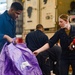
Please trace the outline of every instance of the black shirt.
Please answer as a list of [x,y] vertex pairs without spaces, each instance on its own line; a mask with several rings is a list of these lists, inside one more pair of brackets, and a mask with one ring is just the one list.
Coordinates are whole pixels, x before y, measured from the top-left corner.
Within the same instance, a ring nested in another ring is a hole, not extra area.
[[48,38],[42,31],[38,30],[34,31],[33,31],[27,34],[26,39],[26,43],[28,48],[32,50],[30,51],[33,51],[40,48],[41,47],[46,43],[48,42]]

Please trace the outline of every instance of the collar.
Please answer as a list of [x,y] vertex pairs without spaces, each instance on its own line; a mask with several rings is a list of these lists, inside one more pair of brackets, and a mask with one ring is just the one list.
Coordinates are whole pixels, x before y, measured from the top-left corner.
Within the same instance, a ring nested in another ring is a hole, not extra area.
[[7,20],[10,20],[8,21],[13,20],[11,16],[9,15],[7,9],[4,13],[6,16]]

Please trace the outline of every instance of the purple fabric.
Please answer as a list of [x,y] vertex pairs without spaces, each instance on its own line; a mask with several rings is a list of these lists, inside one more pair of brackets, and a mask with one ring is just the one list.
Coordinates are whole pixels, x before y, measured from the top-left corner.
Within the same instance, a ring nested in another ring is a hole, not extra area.
[[23,43],[19,44],[13,45],[13,43],[12,43],[8,45],[6,44],[5,44],[2,50],[0,57],[0,75],[42,75],[42,72],[38,64],[37,60],[35,56],[31,51],[31,50],[28,49],[25,44],[21,44]]

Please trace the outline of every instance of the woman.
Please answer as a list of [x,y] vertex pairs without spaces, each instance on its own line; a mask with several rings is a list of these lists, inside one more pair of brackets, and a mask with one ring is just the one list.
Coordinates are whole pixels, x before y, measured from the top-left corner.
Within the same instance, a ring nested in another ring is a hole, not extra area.
[[69,65],[71,65],[73,70],[73,71],[72,75],[75,75],[75,51],[72,47],[72,42],[75,36],[75,26],[70,25],[69,20],[69,16],[65,14],[63,14],[59,16],[59,24],[61,28],[52,36],[48,42],[49,43],[47,43],[43,46],[37,50],[36,49],[33,53],[36,55],[41,52],[47,50],[49,48],[54,47],[52,46],[60,40],[60,44],[62,49],[62,52],[60,62],[60,71],[59,69],[60,75],[68,75]]

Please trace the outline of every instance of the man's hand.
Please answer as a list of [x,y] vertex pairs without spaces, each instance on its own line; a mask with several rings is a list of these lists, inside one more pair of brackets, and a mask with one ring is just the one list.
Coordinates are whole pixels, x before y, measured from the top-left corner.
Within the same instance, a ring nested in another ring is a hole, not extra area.
[[7,41],[11,43],[12,41],[13,43],[13,39],[9,36],[7,35],[3,35],[5,36],[2,38],[7,39]]

